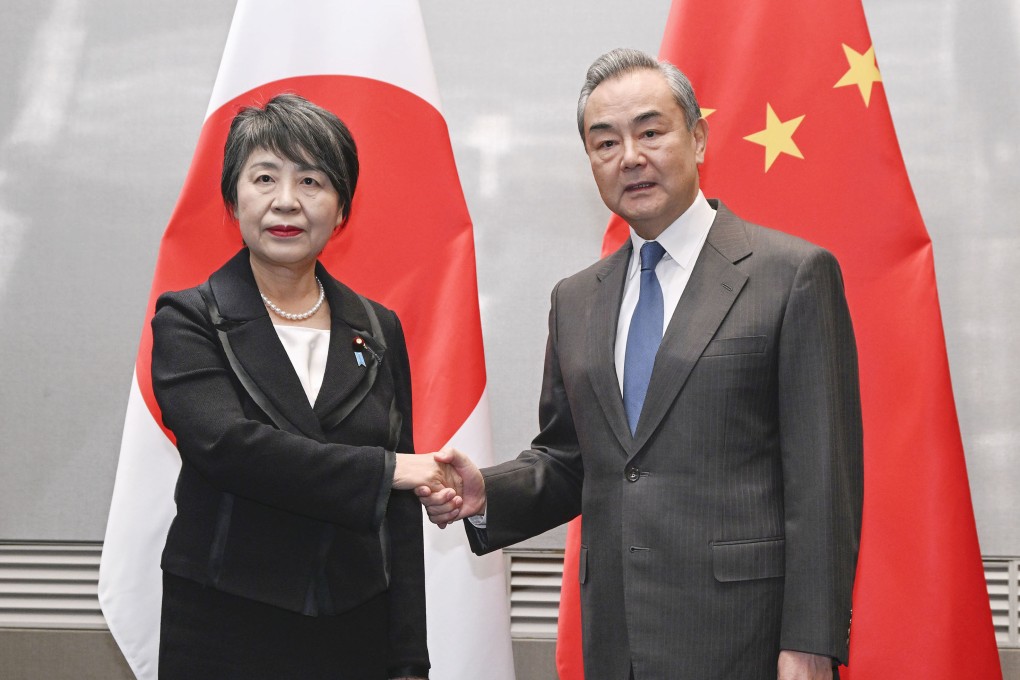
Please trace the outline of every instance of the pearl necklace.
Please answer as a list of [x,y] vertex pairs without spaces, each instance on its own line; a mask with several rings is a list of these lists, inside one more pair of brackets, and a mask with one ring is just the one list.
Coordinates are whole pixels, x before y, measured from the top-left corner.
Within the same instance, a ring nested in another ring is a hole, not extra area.
[[321,307],[325,298],[324,288],[318,277],[314,277],[319,289],[319,296],[317,301],[312,308],[305,312],[296,314],[287,312],[283,310],[275,304],[260,290],[260,295],[265,305],[273,312],[279,316],[288,320],[295,321],[299,321],[307,319],[314,315]]

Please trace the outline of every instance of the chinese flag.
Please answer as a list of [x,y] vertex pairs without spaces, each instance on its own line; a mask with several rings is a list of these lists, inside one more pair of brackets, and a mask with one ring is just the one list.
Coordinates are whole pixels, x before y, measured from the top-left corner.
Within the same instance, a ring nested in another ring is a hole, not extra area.
[[[903,164],[866,21],[860,1],[776,0],[674,0],[659,54],[690,76],[709,125],[707,156],[701,174],[704,195],[721,199],[740,217],[800,236],[833,251],[841,264],[858,343],[865,435],[865,493],[861,546],[854,595],[849,669],[840,675],[851,680],[1001,678],[1001,674],[950,381],[934,273],[932,249]],[[577,526],[568,535],[557,661],[562,680],[583,678],[578,629]],[[614,217],[605,233],[604,254],[615,250],[627,236],[627,226]]]
[[[349,126],[358,147],[361,172],[348,226],[325,248],[320,259],[331,273],[361,293],[397,311],[405,330],[412,370],[415,447],[425,453],[451,443],[472,453],[481,464],[492,463],[472,229],[442,112],[418,2],[383,3],[330,0],[293,0],[284,4],[241,0],[237,5],[194,159],[161,243],[146,318],[150,318],[159,293],[199,285],[242,246],[237,224],[225,210],[218,191],[224,143],[231,119],[242,106],[260,104],[282,92],[295,92],[336,113]],[[175,510],[172,493],[181,462],[153,397],[150,372],[151,330],[145,323],[130,396],[100,572],[100,601],[111,631],[138,679],[156,678],[161,594],[160,555]],[[514,677],[502,556],[498,555],[472,557],[463,532],[440,532],[430,525],[425,530],[427,598],[433,678],[468,678],[485,666],[487,678],[510,680]]]

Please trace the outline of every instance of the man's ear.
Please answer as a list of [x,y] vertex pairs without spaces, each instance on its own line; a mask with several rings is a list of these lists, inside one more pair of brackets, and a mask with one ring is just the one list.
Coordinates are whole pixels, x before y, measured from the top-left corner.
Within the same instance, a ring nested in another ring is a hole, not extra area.
[[707,140],[709,128],[706,119],[702,116],[696,123],[692,133],[696,146],[696,162],[701,165],[704,162],[707,145]]

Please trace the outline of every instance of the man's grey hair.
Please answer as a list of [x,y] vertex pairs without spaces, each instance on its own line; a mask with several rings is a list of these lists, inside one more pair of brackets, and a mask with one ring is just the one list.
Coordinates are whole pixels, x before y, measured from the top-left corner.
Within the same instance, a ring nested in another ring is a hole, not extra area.
[[661,73],[672,91],[674,99],[683,111],[688,130],[693,130],[701,115],[700,108],[690,81],[684,73],[671,63],[656,58],[642,51],[626,48],[618,48],[604,54],[595,60],[589,68],[577,103],[577,122],[582,141],[585,141],[584,113],[589,97],[596,87],[606,80],[614,78],[628,72],[641,69],[655,70]]

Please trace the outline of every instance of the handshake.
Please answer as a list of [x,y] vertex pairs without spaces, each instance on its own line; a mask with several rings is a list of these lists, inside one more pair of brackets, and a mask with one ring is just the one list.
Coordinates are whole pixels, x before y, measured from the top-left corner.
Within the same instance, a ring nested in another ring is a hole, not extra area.
[[454,448],[448,447],[431,454],[397,454],[392,487],[399,490],[413,490],[425,508],[430,520],[442,529],[453,521],[484,513],[486,505],[484,481],[479,469],[466,455]]

